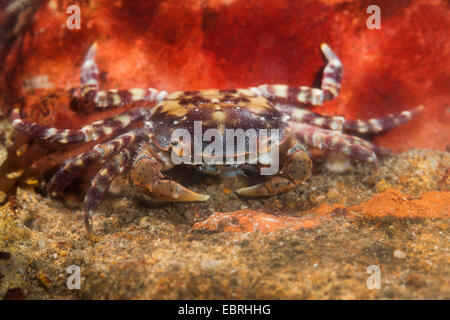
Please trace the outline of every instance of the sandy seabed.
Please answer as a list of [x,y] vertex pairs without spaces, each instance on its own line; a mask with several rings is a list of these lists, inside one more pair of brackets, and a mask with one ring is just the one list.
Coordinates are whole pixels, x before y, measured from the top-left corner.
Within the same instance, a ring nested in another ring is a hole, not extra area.
[[[0,209],[0,295],[7,298],[70,299],[317,299],[369,299],[373,298],[450,299],[449,227],[450,205],[449,178],[450,156],[448,152],[412,150],[401,154],[389,156],[381,160],[378,170],[368,164],[356,163],[343,173],[333,173],[326,170],[324,165],[317,164],[315,173],[294,191],[275,197],[260,199],[241,199],[231,190],[252,183],[248,178],[221,179],[196,174],[188,169],[176,169],[170,172],[171,176],[197,191],[211,194],[211,200],[203,203],[177,204],[160,203],[141,195],[125,183],[125,177],[116,181],[94,217],[95,236],[89,238],[84,229],[80,203],[69,204],[65,201],[51,198],[37,189],[18,189],[16,198],[5,203]],[[67,288],[67,268],[72,265],[80,266],[82,288],[73,290]],[[373,265],[380,269],[380,289],[369,289],[367,268]]]

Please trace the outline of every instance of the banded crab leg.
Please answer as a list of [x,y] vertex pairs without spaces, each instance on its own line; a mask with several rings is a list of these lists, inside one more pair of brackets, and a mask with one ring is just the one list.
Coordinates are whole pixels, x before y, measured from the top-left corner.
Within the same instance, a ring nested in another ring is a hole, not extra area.
[[303,145],[321,150],[327,150],[337,152],[358,160],[369,162],[377,164],[377,154],[380,155],[389,153],[389,151],[373,144],[360,138],[348,135],[337,131],[322,129],[312,125],[290,121],[289,120],[288,124],[297,138]]
[[205,201],[209,199],[209,195],[199,194],[188,189],[176,182],[171,180],[165,179],[161,171],[168,168],[155,157],[148,146],[142,145],[135,158],[131,175],[131,181],[136,185],[144,188],[149,194],[151,196],[157,199],[175,202],[184,202]]
[[299,104],[300,103],[314,105],[321,105],[325,102],[333,99],[337,97],[340,91],[343,72],[342,64],[337,56],[327,44],[323,43],[321,49],[327,61],[322,77],[321,88],[312,88],[305,86],[292,86],[281,84],[264,84],[257,87],[250,88],[251,91],[275,103]]
[[97,109],[103,109],[127,105],[133,102],[142,101],[153,101],[158,102],[164,99],[168,92],[158,90],[153,88],[145,89],[137,88],[126,90],[99,90],[99,71],[95,61],[95,57],[97,49],[97,43],[94,43],[90,48],[87,53],[81,68],[81,84],[80,91],[81,95],[86,101],[94,103]]
[[392,113],[379,118],[374,118],[367,120],[348,120],[341,116],[327,116],[312,112],[308,110],[296,108],[294,106],[277,104],[276,107],[280,112],[289,116],[292,121],[309,124],[326,129],[335,130],[348,133],[369,134],[376,134],[396,127],[407,122],[424,110],[424,106],[419,106],[413,109],[407,111],[403,111],[399,113]]
[[81,173],[83,169],[95,163],[103,163],[123,150],[123,149],[135,144],[147,137],[145,134],[146,133],[144,128],[125,133],[108,142],[95,145],[92,149],[65,161],[64,163],[57,173],[51,179],[47,186],[48,191],[52,193],[63,191],[77,175]]
[[234,191],[238,194],[245,197],[258,197],[275,195],[286,192],[295,188],[300,183],[305,180],[310,176],[312,168],[312,162],[303,146],[298,141],[289,149],[281,171],[264,182],[253,186],[241,188]]
[[11,115],[11,121],[14,128],[19,131],[32,136],[47,144],[51,145],[55,144],[60,145],[84,142],[88,142],[95,141],[105,136],[118,134],[122,130],[131,125],[144,120],[149,116],[149,109],[143,108],[138,108],[126,111],[116,116],[100,121],[95,122],[80,129],[70,130],[72,129],[59,129],[48,126],[44,126],[34,122],[27,122],[21,118],[19,109],[14,109]]
[[85,196],[83,203],[84,219],[85,225],[89,233],[93,232],[92,216],[93,212],[97,209],[104,194],[109,187],[113,179],[130,167],[132,162],[134,151],[137,149],[132,147],[125,148],[121,151],[105,164],[99,172],[94,178]]

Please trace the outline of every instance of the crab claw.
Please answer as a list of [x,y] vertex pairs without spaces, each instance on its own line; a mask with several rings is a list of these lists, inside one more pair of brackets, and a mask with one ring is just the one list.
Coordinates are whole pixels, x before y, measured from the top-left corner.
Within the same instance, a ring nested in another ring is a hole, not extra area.
[[276,195],[285,192],[294,188],[296,184],[289,180],[283,177],[279,176],[275,176],[270,179],[264,182],[253,186],[241,188],[234,191],[241,196],[248,197],[259,197]]
[[260,184],[248,187],[241,188],[234,191],[239,195],[247,197],[259,197],[276,195],[282,193],[283,193],[295,188],[298,184],[305,180],[310,176],[312,168],[312,162],[304,148],[300,145],[296,145],[288,151],[286,160],[281,173],[272,177],[266,181]]
[[155,158],[147,147],[143,147],[137,154],[131,174],[131,181],[136,185],[140,187],[145,188],[149,195],[157,199],[162,200],[176,202],[186,202],[205,201],[209,199],[209,195],[205,195],[194,192],[190,190],[173,180],[165,179],[161,171],[162,164]]
[[200,194],[190,190],[176,182],[171,180],[156,180],[151,186],[149,185],[145,186],[151,196],[157,199],[175,202],[188,202],[205,201],[209,199],[209,195]]

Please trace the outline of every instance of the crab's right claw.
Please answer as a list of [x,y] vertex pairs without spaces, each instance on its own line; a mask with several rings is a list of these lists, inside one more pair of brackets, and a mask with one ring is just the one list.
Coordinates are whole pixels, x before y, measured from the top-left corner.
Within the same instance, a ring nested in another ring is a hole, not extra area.
[[209,195],[200,194],[190,190],[176,182],[171,180],[155,180],[152,185],[145,186],[150,195],[155,198],[161,200],[176,202],[190,202],[205,201],[209,199]]

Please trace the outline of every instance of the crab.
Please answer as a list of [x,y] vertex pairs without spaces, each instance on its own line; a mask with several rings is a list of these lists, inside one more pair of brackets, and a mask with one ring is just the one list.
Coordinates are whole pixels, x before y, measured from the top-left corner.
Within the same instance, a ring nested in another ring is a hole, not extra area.
[[[177,202],[206,201],[210,195],[196,193],[177,182],[166,178],[163,173],[176,165],[172,158],[173,154],[181,156],[187,143],[183,138],[174,139],[173,134],[177,128],[193,133],[196,121],[201,121],[204,130],[215,129],[223,133],[226,128],[248,130],[279,129],[279,139],[260,148],[258,156],[251,161],[235,164],[206,161],[206,156],[201,163],[190,163],[193,167],[204,173],[225,176],[231,176],[241,174],[250,169],[268,167],[271,163],[265,155],[276,146],[279,153],[281,168],[264,182],[236,190],[237,194],[244,197],[257,197],[277,195],[293,189],[311,175],[312,163],[308,152],[310,148],[336,152],[357,160],[377,164],[377,156],[387,154],[387,150],[357,136],[364,134],[377,134],[405,123],[422,110],[422,106],[396,114],[390,114],[382,118],[366,120],[348,120],[343,117],[322,115],[301,107],[305,105],[320,105],[339,96],[343,71],[342,63],[330,47],[324,43],[320,47],[327,62],[323,72],[320,88],[279,84],[265,84],[249,88],[226,90],[181,91],[170,93],[156,89],[99,90],[99,71],[95,61],[97,46],[95,42],[87,52],[81,68],[81,85],[76,94],[84,103],[92,105],[99,110],[122,107],[134,104],[138,106],[113,117],[92,123],[77,130],[55,128],[27,121],[21,118],[19,109],[14,109],[11,115],[13,127],[47,144],[59,146],[99,141],[93,148],[66,161],[48,183],[50,193],[62,192],[87,166],[100,163],[102,167],[92,180],[83,202],[84,220],[88,233],[93,231],[92,216],[113,179],[125,171],[131,171],[130,178],[132,184],[150,196],[161,200]],[[242,156],[248,160],[248,154],[236,153],[231,154],[232,159]],[[204,148],[200,148],[193,156],[202,156]]]

